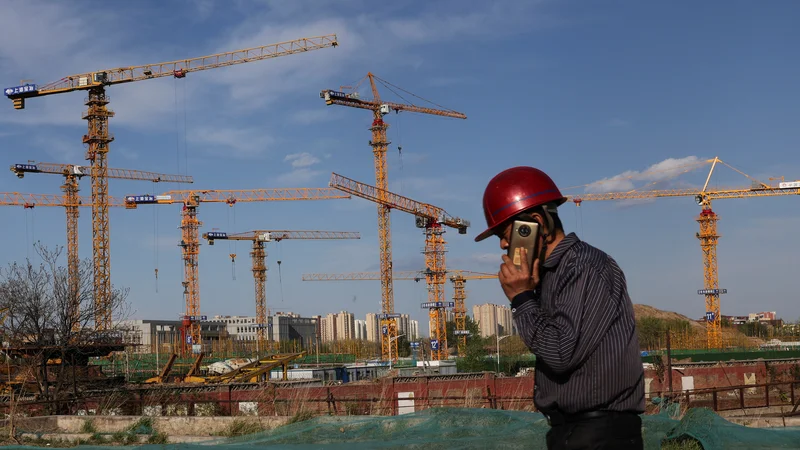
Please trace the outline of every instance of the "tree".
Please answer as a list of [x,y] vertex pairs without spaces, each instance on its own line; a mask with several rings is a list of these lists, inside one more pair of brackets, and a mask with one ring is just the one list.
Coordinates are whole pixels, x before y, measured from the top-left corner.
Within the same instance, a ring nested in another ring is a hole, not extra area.
[[123,334],[118,324],[127,317],[128,307],[126,301],[128,290],[113,289],[108,308],[117,321],[111,330],[97,330],[92,326],[95,315],[93,296],[93,266],[90,258],[80,262],[76,272],[77,285],[71,288],[67,269],[57,264],[64,247],[49,250],[38,243],[33,246],[41,259],[39,266],[34,266],[28,259],[25,264],[11,263],[6,269],[0,269],[0,309],[7,312],[2,324],[4,345],[14,357],[15,366],[24,373],[30,370],[36,382],[39,397],[43,399],[60,399],[66,388],[71,385],[73,394],[77,393],[78,387],[77,379],[85,374],[76,373],[77,367],[87,367],[89,357],[95,355],[99,349],[109,349],[123,345]]
[[[446,323],[446,337],[449,349],[457,355],[458,338],[460,337],[455,335],[455,321],[450,321]],[[470,332],[466,340],[469,342],[470,337],[476,336],[480,338],[480,330],[477,322],[474,321],[468,314],[465,318],[465,329]]]

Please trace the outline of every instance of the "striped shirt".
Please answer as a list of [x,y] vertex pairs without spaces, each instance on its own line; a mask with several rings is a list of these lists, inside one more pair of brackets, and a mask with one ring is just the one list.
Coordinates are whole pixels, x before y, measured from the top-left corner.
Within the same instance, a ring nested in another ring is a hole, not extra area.
[[511,303],[512,313],[517,331],[536,357],[534,402],[538,410],[545,412],[555,410],[568,414],[596,410],[634,411],[640,413],[644,411],[644,377],[632,303],[628,294],[624,274],[615,261],[604,252],[580,240],[574,233],[570,233],[559,242],[543,265],[541,283],[536,289],[518,294]]

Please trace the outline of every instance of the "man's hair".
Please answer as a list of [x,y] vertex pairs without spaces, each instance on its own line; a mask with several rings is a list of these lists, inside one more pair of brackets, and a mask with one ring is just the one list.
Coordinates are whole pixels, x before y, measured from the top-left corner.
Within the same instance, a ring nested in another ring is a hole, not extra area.
[[[549,203],[544,205],[539,205],[526,210],[517,216],[519,217],[526,218],[530,218],[530,215],[535,213],[546,217],[545,208],[546,207],[553,221],[553,229],[548,231],[551,235],[559,231],[564,232],[563,224],[557,212],[557,205],[554,203]],[[546,226],[548,224],[542,224]]]

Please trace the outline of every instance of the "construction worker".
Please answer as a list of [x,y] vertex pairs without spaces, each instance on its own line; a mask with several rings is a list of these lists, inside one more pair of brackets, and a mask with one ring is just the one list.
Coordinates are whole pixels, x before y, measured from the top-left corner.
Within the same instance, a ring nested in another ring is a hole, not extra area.
[[536,355],[534,405],[546,416],[551,427],[546,438],[548,449],[643,449],[640,414],[644,412],[644,377],[632,303],[629,297],[623,272],[614,260],[604,252],[580,240],[575,233],[565,234],[556,209],[567,200],[547,173],[532,167],[514,167],[501,172],[489,181],[483,196],[483,208],[488,228],[475,238],[476,243],[493,235],[499,237],[501,250],[508,250],[513,220],[525,220],[539,223],[538,253],[534,255],[531,269],[522,250],[519,267],[504,253],[498,275],[501,286],[510,303],[515,327],[527,346]]

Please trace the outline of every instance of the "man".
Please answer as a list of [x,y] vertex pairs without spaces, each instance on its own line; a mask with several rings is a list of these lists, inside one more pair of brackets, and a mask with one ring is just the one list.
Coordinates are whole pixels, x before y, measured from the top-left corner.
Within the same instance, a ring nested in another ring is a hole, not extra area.
[[488,229],[475,238],[476,243],[493,235],[499,237],[501,250],[508,249],[512,222],[518,219],[538,222],[540,232],[538,243],[540,252],[533,257],[532,271],[523,252],[519,268],[505,254],[498,276],[503,290],[510,302],[515,326],[526,344],[536,357],[534,404],[547,417],[551,427],[547,434],[547,449],[643,449],[640,413],[644,412],[644,380],[632,303],[628,295],[624,275],[615,261],[602,251],[582,241],[573,233],[565,234],[556,209],[567,200],[547,174],[533,167],[514,167],[498,174],[488,183],[482,200]]

